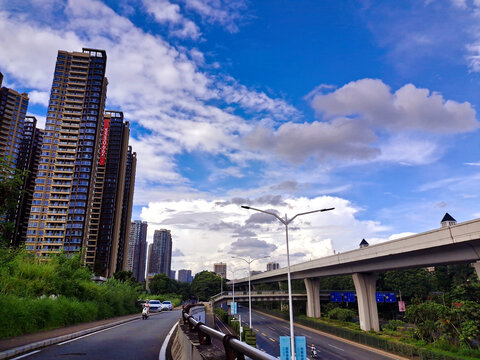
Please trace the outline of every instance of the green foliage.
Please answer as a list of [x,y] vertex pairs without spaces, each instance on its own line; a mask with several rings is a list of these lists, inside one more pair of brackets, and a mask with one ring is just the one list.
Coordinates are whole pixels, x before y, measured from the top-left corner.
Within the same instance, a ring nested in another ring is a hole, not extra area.
[[379,279],[377,281],[377,289],[386,291],[389,290],[400,291],[405,298],[409,299],[415,297],[425,299],[430,292],[434,289],[435,283],[434,274],[423,268],[412,269],[397,271],[389,271],[379,275]]
[[177,281],[176,281],[163,273],[155,275],[150,281],[149,284],[150,293],[155,294],[160,294],[175,293],[178,289]]
[[224,310],[219,307],[217,307],[214,309],[214,313],[220,318],[222,322],[227,323],[229,323],[229,317],[228,312]]
[[2,321],[2,326],[0,330],[0,337],[13,336],[34,331],[88,321],[124,315],[138,311],[136,306],[137,292],[136,288],[127,282],[123,282],[112,278],[102,284],[96,284],[91,279],[92,275],[89,269],[83,266],[79,255],[72,258],[62,255],[54,256],[47,262],[38,262],[33,255],[24,251],[2,248],[0,252],[0,317]]
[[429,301],[418,305],[411,305],[407,307],[406,319],[416,325],[415,336],[420,339],[430,343],[438,342],[440,340],[446,340],[451,344],[456,346],[460,345],[469,348],[477,346],[480,341],[480,304],[472,301],[455,302],[450,306],[446,306]]
[[403,321],[399,320],[390,320],[388,323],[382,326],[382,330],[395,331],[400,327],[404,327],[405,325],[405,323]]
[[206,271],[202,271],[196,275],[191,285],[191,289],[192,293],[202,301],[206,301],[212,296],[219,293],[221,290],[221,278],[213,272]]
[[19,170],[11,166],[11,159],[0,158],[0,247],[5,247],[10,245],[11,237],[12,239],[15,224],[12,216],[22,193],[23,182],[28,173],[28,171]]
[[350,309],[347,309],[338,307],[333,309],[328,312],[328,316],[329,318],[338,320],[346,322],[351,322],[355,316],[356,315],[354,311]]

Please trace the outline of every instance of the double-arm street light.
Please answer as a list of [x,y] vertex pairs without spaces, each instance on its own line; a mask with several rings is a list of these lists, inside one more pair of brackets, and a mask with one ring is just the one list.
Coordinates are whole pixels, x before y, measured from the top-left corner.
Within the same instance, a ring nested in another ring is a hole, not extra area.
[[[292,298],[291,281],[290,266],[289,251],[288,230],[288,226],[296,217],[304,215],[319,212],[323,212],[332,210],[335,208],[328,208],[306,212],[297,214],[288,220],[287,213],[284,219],[272,212],[266,211],[259,209],[253,208],[249,206],[240,206],[245,209],[253,210],[273,216],[285,225],[286,239],[287,261],[287,271],[288,287],[289,307],[290,329],[291,355],[291,359],[294,360],[295,358],[294,336],[293,317],[293,309]],[[249,279],[249,285],[250,283],[250,277]]]
[[232,258],[239,259],[245,261],[248,265],[248,270],[249,278],[248,282],[249,292],[249,325],[253,332],[252,322],[251,303],[251,270],[250,265],[253,261],[265,258],[267,258],[270,256],[266,256],[255,258],[250,258],[249,256],[248,260],[244,258],[233,256],[232,257]]

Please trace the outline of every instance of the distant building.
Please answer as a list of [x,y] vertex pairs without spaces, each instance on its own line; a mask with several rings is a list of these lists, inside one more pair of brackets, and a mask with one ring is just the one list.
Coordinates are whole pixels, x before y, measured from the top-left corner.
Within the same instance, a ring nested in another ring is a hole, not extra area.
[[149,256],[149,265],[148,274],[159,274],[163,273],[170,277],[171,264],[172,250],[172,239],[170,230],[163,229],[159,230],[155,230],[153,242],[151,250]]
[[262,271],[251,270],[253,271],[250,272],[251,276],[257,275],[262,273]]
[[170,270],[170,278],[174,280],[175,280],[176,272],[175,270]]
[[215,263],[214,266],[214,270],[215,274],[225,279],[226,277],[227,270],[227,266],[226,263],[219,262],[221,263]]
[[456,220],[447,212],[444,216],[442,220],[441,221],[441,226],[442,228],[452,226],[457,224]]
[[131,223],[130,229],[128,249],[127,262],[127,266],[126,271],[133,271],[133,276],[140,282],[145,281],[145,272],[147,249],[147,243],[146,239],[147,233],[148,223],[137,220]]
[[279,269],[279,263],[273,262],[269,262],[266,267],[266,271],[270,271],[274,270]]
[[183,269],[179,270],[178,271],[178,281],[180,282],[184,282],[189,283],[192,281],[192,277],[191,270]]

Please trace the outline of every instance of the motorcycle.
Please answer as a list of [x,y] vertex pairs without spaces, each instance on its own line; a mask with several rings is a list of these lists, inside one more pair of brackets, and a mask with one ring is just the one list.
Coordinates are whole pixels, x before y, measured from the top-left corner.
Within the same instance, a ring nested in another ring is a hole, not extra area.
[[149,315],[148,308],[146,307],[144,307],[142,311],[142,319],[145,320],[147,319]]
[[316,349],[312,349],[311,354],[312,359],[317,359],[318,357],[318,353]]

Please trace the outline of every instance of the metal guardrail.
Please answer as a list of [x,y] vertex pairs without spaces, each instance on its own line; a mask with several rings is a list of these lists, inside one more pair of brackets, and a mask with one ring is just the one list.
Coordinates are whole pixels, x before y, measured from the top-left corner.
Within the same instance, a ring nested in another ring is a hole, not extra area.
[[198,332],[199,343],[203,345],[207,345],[211,344],[211,338],[213,338],[221,341],[224,346],[227,360],[245,360],[245,355],[254,360],[277,360],[277,358],[249,345],[240,341],[232,335],[223,333],[207,326],[203,323],[196,320],[188,313],[191,307],[189,304],[182,312],[182,317],[184,324],[188,324],[191,330]]

